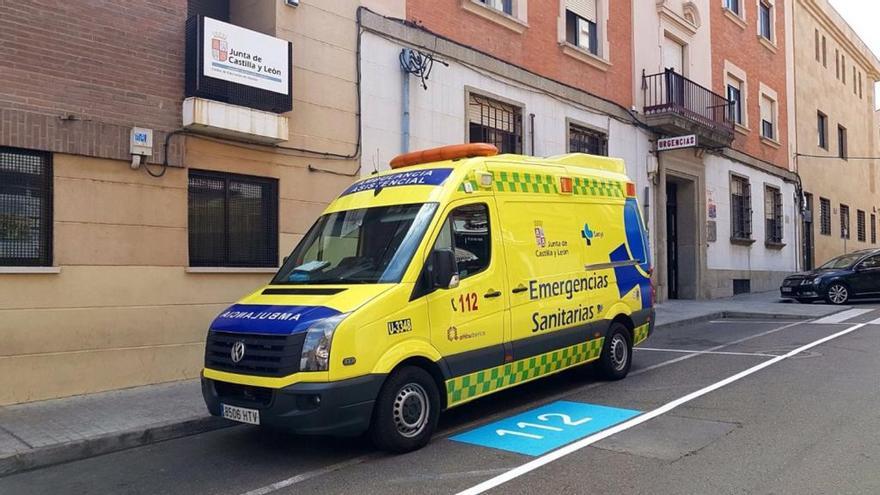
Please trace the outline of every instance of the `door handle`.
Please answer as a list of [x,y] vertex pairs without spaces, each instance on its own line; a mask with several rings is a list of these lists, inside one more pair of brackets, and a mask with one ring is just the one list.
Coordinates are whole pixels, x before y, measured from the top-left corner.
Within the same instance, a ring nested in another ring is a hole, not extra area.
[[496,291],[490,290],[490,291],[485,294],[484,293],[484,298],[493,298],[501,296],[501,292],[500,291]]
[[517,287],[513,289],[512,288],[512,293],[514,293],[515,294],[524,292],[528,290],[525,286],[521,285]]

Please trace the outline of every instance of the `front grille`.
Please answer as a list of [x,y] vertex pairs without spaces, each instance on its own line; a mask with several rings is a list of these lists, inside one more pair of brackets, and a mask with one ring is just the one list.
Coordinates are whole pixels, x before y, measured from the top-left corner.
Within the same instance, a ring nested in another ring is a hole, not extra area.
[[800,285],[803,279],[798,278],[800,279],[786,279],[783,284],[783,286],[787,287],[791,287],[798,286]]
[[265,406],[268,406],[272,400],[272,389],[217,381],[214,381],[213,384],[218,397],[222,401],[228,401]]
[[[207,338],[205,358],[205,367],[212,369],[237,373],[276,377],[289,375],[298,372],[302,348],[305,338],[305,332],[289,335],[248,334],[226,332],[210,331]],[[232,345],[241,340],[245,345],[244,357],[237,364],[232,361],[231,353]]]

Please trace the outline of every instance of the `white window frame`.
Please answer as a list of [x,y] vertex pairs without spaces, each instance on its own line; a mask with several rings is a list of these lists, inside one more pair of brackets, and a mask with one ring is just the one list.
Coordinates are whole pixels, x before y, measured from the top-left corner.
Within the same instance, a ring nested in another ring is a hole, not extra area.
[[[767,47],[774,51],[777,44],[776,34],[777,8],[775,0],[756,0],[756,27],[758,38],[770,46]],[[770,38],[764,38],[761,27],[761,3],[765,3],[769,5],[770,21]]]
[[[780,142],[779,114],[778,96],[776,91],[762,83],[759,83],[759,110],[760,108],[760,102],[765,98],[771,101],[771,122],[774,132],[774,136],[772,137],[765,136],[763,132],[763,123],[761,123],[760,135],[762,140],[765,144],[778,145]],[[763,122],[763,115],[759,115],[759,119]]]
[[740,89],[740,94],[743,123],[735,123],[735,129],[743,133],[747,133],[750,131],[749,122],[749,99],[748,80],[746,72],[742,69],[729,61],[725,59],[724,66],[725,77],[724,81],[725,95],[726,97],[726,89],[728,85],[738,86]]
[[596,5],[597,53],[592,53],[585,49],[568,42],[566,34],[566,0],[559,0],[558,26],[558,43],[565,54],[591,65],[606,72],[611,66],[611,49],[608,37],[607,28],[609,13],[609,0],[596,0]]
[[528,0],[511,0],[512,4],[512,14],[508,14],[501,10],[479,0],[461,0],[461,7],[465,10],[484,18],[521,35],[528,27]]

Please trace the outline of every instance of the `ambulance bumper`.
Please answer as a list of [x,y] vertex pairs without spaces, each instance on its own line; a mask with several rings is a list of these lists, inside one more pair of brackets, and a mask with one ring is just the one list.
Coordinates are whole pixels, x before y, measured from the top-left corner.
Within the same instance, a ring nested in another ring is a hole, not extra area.
[[374,403],[386,376],[375,374],[336,382],[322,383],[299,383],[280,389],[271,389],[223,382],[202,377],[201,381],[203,396],[210,414],[221,417],[223,404],[258,410],[261,424],[285,429],[297,434],[312,435],[353,436],[363,433],[370,425]]

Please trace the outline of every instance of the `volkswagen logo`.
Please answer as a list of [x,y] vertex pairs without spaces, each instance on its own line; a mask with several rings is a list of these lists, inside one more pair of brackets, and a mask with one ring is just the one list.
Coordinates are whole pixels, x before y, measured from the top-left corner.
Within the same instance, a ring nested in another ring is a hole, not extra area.
[[244,358],[246,349],[245,343],[242,341],[236,341],[233,345],[231,349],[230,355],[233,363],[238,363]]

